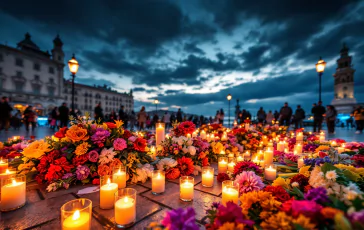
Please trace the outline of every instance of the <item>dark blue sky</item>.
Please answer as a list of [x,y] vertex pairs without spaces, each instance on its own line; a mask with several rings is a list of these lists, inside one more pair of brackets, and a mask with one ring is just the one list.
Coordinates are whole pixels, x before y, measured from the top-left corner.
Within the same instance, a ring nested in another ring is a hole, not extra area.
[[333,0],[307,1],[277,0],[258,1],[231,0],[202,0],[166,1],[150,0],[88,1],[84,0],[74,1],[22,1],[14,0],[3,2],[0,6],[0,43],[13,46],[22,39],[26,32],[31,33],[33,41],[44,50],[52,48],[52,40],[58,32],[63,40],[67,61],[74,52],[81,65],[77,77],[79,82],[93,84],[107,84],[120,91],[134,90],[136,110],[142,105],[146,105],[148,109],[154,109],[153,100],[156,96],[161,103],[158,107],[173,109],[180,107],[187,112],[203,114],[214,114],[218,108],[227,108],[226,94],[232,93],[234,105],[236,99],[240,99],[241,106],[255,112],[260,105],[268,109],[277,109],[287,100],[294,108],[298,103],[308,110],[317,99],[318,81],[315,65],[320,55],[328,64],[323,77],[323,102],[328,105],[333,98],[333,77],[339,52],[344,41],[349,46],[355,70],[355,96],[359,102],[364,102],[364,1]]

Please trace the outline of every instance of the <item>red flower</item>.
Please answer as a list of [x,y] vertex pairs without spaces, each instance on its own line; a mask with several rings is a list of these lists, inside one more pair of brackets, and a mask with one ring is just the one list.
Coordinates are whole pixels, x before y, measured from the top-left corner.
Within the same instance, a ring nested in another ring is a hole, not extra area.
[[65,173],[70,172],[73,167],[67,160],[65,157],[62,157],[54,161],[54,164],[51,164],[45,176],[45,178],[48,182],[52,182],[53,180],[57,180],[61,178]]
[[111,122],[105,122],[109,129],[113,129],[117,127],[115,123]]
[[128,138],[132,136],[131,132],[128,130],[124,130],[123,138],[127,140]]
[[100,179],[96,178],[98,179],[93,179],[92,184],[95,185],[99,185],[100,183]]
[[284,202],[290,200],[290,196],[283,187],[279,186],[275,186],[267,185],[264,189],[264,191],[270,192],[275,198],[277,200],[283,203]]
[[226,180],[230,180],[230,176],[229,178],[228,174],[224,173],[219,173],[217,177],[218,182],[222,182]]
[[210,165],[207,157],[206,157],[202,159],[202,165],[203,167],[206,166]]
[[146,140],[142,138],[137,138],[134,142],[134,148],[135,150],[144,152],[147,145]]
[[194,167],[193,162],[191,158],[181,157],[183,158],[178,159],[178,167],[182,176],[187,176],[193,173],[194,169]]
[[196,127],[194,123],[190,121],[187,121],[180,123],[177,128],[179,133],[183,135],[187,135],[188,133],[191,134],[194,132]]
[[167,170],[166,173],[166,178],[170,180],[177,179],[180,175],[180,170],[177,168],[171,168]]
[[62,128],[57,132],[54,134],[55,137],[60,138],[64,138],[67,130],[67,127],[64,127]]
[[320,151],[319,150],[319,154],[320,158],[325,158],[323,157],[328,156],[328,154],[324,152]]
[[249,161],[241,161],[235,165],[234,170],[233,176],[235,177],[239,174],[244,171],[252,171],[256,173],[258,175],[263,173],[263,172],[258,165],[253,162]]
[[296,175],[295,176],[291,178],[290,182],[291,184],[295,182],[297,182],[299,185],[300,190],[304,190],[305,189],[303,188],[309,184],[308,180],[310,179],[302,174],[298,174]]
[[88,160],[88,154],[82,154],[84,155],[76,156],[72,159],[72,163],[76,168],[78,165],[82,165],[85,164]]

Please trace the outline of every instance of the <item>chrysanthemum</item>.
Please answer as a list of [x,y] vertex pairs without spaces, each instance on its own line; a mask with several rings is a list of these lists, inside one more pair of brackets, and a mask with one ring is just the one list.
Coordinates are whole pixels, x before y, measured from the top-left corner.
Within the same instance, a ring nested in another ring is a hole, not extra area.
[[284,212],[279,212],[271,216],[260,224],[263,229],[282,229],[287,230],[294,229],[294,227],[292,224],[292,217],[288,215]]
[[114,148],[110,148],[108,149],[104,148],[101,152],[100,156],[99,157],[99,161],[100,165],[106,164],[113,160],[113,159],[116,154],[114,151]]
[[88,149],[90,146],[87,142],[84,142],[82,143],[76,147],[75,152],[76,155],[80,156],[81,155],[85,155],[83,154],[87,153]]
[[159,171],[160,170],[169,170],[167,169],[172,168],[176,166],[177,166],[177,161],[171,158],[164,158],[160,160],[156,165]]
[[236,182],[240,185],[239,186],[240,193],[245,193],[253,191],[258,191],[264,188],[264,183],[263,183],[261,178],[258,176],[252,171],[245,171],[236,176],[235,181]]
[[337,174],[335,170],[330,170],[332,171],[327,171],[325,176],[326,178],[326,179],[335,181],[337,177]]
[[182,176],[187,176],[193,173],[194,169],[194,167],[193,162],[191,158],[183,157],[179,159],[178,160],[178,167]]

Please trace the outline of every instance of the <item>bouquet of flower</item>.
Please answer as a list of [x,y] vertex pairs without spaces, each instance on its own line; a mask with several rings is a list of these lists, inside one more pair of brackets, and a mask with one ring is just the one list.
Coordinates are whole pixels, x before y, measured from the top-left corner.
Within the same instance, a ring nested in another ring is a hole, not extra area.
[[233,133],[236,137],[239,143],[243,145],[244,147],[244,149],[249,150],[255,151],[258,149],[260,142],[262,138],[262,133],[259,132],[255,130],[251,130],[247,131],[247,130],[243,128],[233,129]]
[[173,136],[179,137],[180,136],[187,136],[185,135],[189,134],[193,135],[192,134],[195,130],[196,128],[194,123],[190,121],[187,121],[183,122],[174,124],[172,131]]

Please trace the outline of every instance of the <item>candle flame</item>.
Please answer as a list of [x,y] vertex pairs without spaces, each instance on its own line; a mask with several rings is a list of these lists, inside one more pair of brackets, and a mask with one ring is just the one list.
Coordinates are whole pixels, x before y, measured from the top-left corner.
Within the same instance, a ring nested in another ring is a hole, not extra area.
[[161,124],[159,124],[159,128],[162,128]]
[[118,174],[121,174],[121,170],[119,168]]
[[342,144],[342,147],[345,148],[345,144]]
[[110,185],[111,181],[110,182],[110,178],[108,178],[107,183],[107,185]]
[[15,185],[16,185],[16,181],[13,177],[12,179],[12,184]]
[[6,169],[6,174],[9,174],[10,173],[9,169]]
[[2,158],[0,158],[0,163],[3,163]]
[[272,169],[272,166],[270,164],[269,169]]
[[126,195],[124,198],[124,202],[127,203],[128,201],[128,197]]
[[160,180],[161,176],[158,172],[157,177],[158,180],[159,178]]
[[78,210],[76,210],[73,215],[72,219],[74,220],[78,220],[80,217],[80,211]]

